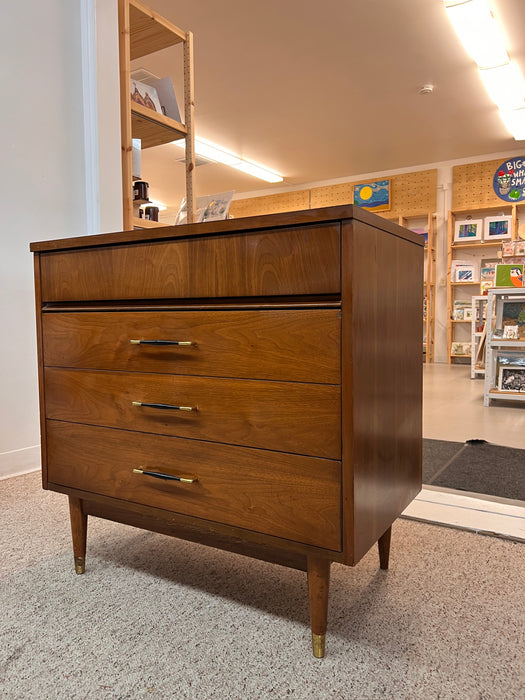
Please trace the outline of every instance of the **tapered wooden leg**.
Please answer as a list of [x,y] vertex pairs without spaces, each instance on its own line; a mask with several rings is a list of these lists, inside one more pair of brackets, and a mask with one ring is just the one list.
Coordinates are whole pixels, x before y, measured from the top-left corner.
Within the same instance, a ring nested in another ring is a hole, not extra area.
[[391,536],[391,527],[389,527],[382,536],[378,539],[378,544],[380,563],[380,568],[385,570],[388,569],[389,563],[389,559]]
[[69,502],[70,518],[75,566],[75,570],[77,574],[83,574],[85,571],[85,564],[87,533],[87,515],[83,513],[81,499],[69,496]]
[[320,658],[324,657],[325,653],[325,644],[327,624],[328,600],[329,589],[330,569],[331,562],[327,559],[310,556],[307,559],[307,569],[309,597],[313,653],[315,657]]

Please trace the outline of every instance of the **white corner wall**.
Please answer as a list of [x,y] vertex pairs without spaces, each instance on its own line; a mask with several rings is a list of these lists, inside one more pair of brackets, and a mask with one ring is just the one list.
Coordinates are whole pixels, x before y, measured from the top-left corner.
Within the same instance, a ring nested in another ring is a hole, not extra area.
[[39,427],[32,254],[28,250],[31,241],[85,234],[86,217],[83,142],[81,58],[80,47],[80,0],[30,0],[26,2],[10,4],[9,17],[0,25],[0,49],[6,69],[3,75],[3,97],[0,113],[0,132],[2,136],[1,180],[2,206],[0,237],[1,252],[0,261],[1,279],[0,318],[2,333],[0,348],[0,477],[39,468]]

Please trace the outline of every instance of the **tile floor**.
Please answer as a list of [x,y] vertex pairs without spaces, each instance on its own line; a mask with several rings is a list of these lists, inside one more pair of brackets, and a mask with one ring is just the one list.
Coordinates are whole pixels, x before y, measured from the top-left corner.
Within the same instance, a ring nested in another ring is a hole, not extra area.
[[484,407],[483,403],[484,383],[483,379],[470,379],[470,367],[465,365],[452,365],[435,363],[423,365],[424,388],[423,393],[423,436],[427,438],[463,442],[469,439],[479,438],[498,445],[525,449],[525,396],[523,402],[509,401],[493,401],[490,407]]
[[[483,407],[484,384],[482,379],[471,380],[469,366],[441,364],[428,364],[423,367],[424,386],[423,395],[423,436],[427,438],[462,442],[473,438],[483,439],[498,445],[525,449],[525,402],[493,402],[490,407]],[[420,493],[403,513],[406,517],[513,539],[525,542],[525,503],[517,501],[429,486],[424,486]]]

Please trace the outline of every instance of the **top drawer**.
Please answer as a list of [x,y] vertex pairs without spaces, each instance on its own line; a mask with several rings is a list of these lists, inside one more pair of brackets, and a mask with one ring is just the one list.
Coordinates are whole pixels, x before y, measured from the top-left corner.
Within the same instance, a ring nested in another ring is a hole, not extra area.
[[340,292],[340,225],[331,223],[255,233],[244,233],[176,239],[146,243],[76,249],[41,253],[41,293],[43,302],[85,301],[137,299],[175,299],[334,294]]

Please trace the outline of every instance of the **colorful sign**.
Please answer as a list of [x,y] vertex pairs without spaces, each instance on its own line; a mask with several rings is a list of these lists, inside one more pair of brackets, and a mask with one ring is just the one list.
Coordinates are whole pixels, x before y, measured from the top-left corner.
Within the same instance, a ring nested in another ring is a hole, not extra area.
[[510,159],[502,163],[497,169],[493,178],[493,186],[495,194],[501,199],[507,202],[515,203],[525,200],[525,156]]
[[388,211],[390,208],[390,180],[385,180],[354,185],[353,191],[354,195],[354,205],[356,205],[370,211]]

